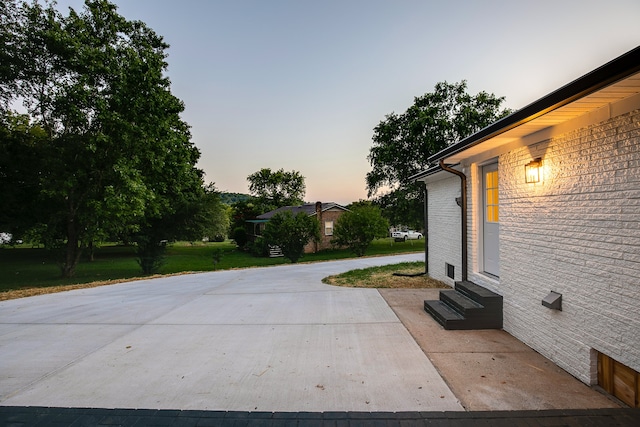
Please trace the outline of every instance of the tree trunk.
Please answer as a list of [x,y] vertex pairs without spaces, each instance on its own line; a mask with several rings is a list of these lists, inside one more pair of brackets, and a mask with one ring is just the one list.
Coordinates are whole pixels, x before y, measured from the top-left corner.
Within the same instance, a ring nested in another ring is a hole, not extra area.
[[79,239],[74,218],[72,217],[67,220],[67,238],[65,259],[62,268],[62,278],[68,278],[73,277],[77,266],[79,262],[82,251],[79,245]]

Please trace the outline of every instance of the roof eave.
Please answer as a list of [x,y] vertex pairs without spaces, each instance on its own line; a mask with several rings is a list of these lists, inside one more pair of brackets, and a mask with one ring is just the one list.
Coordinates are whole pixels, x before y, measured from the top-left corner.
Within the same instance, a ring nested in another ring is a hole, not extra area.
[[639,46],[547,95],[532,103],[482,129],[476,133],[450,146],[431,156],[427,159],[430,164],[446,158],[470,148],[554,110],[592,93],[615,82],[623,79],[640,71],[640,46]]
[[415,182],[420,181],[426,178],[431,175],[435,174],[441,171],[442,170],[440,166],[438,165],[434,165],[425,170],[411,176],[408,179],[409,182]]

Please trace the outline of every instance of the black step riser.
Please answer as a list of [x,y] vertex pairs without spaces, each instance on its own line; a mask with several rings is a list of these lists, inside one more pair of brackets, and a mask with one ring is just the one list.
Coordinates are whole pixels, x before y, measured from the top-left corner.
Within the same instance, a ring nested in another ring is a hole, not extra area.
[[428,313],[447,330],[458,329],[466,329],[468,321],[460,316],[459,314],[451,314],[452,308],[445,306],[439,301],[424,301],[424,310]]
[[432,308],[428,303],[433,302],[425,300],[424,303],[424,310],[429,314],[441,325],[446,329],[447,329],[446,320],[441,316],[439,312]]
[[468,320],[480,322],[484,323],[489,322],[492,324],[499,325],[501,328],[502,311],[496,309],[484,308],[480,309],[464,310],[458,310],[457,307],[450,305],[453,309],[457,311]]

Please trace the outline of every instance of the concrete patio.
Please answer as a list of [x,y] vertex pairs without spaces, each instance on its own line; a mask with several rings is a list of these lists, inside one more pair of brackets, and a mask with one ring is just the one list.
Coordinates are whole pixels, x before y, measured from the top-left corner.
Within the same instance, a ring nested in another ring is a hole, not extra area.
[[340,288],[321,284],[321,278],[341,271],[422,258],[420,253],[389,258],[365,258],[356,260],[227,271],[169,277],[1,302],[0,311],[0,405],[260,411],[367,411],[462,410],[460,403],[377,290]]

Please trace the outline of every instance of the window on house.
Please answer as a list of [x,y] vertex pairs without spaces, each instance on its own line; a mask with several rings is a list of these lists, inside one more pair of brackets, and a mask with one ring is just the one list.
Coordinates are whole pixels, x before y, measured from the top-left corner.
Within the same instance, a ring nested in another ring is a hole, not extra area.
[[332,236],[333,234],[333,228],[334,224],[333,221],[325,221],[324,231],[326,236]]
[[486,210],[485,218],[487,222],[494,223],[499,223],[499,211],[498,188],[498,171],[497,170],[486,173],[485,178],[486,192],[485,196]]

